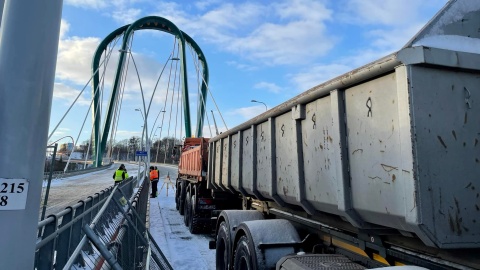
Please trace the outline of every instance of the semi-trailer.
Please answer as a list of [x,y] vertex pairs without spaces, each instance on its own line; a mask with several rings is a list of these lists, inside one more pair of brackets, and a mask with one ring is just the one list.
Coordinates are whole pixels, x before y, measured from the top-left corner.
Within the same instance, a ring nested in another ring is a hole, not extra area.
[[216,269],[305,269],[360,269],[387,266],[413,265],[433,269],[480,269],[480,5],[480,1],[458,0],[448,2],[436,16],[399,51],[319,85],[234,128],[212,138],[186,138],[180,159],[176,198],[177,205],[192,233],[213,232],[211,247],[216,249]]

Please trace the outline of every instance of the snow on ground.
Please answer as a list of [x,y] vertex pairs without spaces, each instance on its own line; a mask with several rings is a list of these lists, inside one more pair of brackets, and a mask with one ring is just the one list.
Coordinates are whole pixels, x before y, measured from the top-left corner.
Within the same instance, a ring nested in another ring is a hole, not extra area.
[[[191,269],[215,269],[215,250],[209,250],[208,243],[211,238],[207,235],[192,235],[184,224],[183,217],[178,212],[175,207],[175,195],[173,187],[169,186],[167,195],[166,183],[162,189],[166,176],[169,175],[171,182],[174,183],[177,176],[177,167],[172,165],[152,164],[158,166],[160,171],[160,180],[158,185],[159,197],[150,199],[150,231],[156,242],[172,266],[174,270]],[[69,177],[53,179],[52,180],[47,209],[46,217],[50,214],[58,213],[66,207],[74,204],[100,191],[113,185],[112,175],[120,164],[115,164],[105,170]],[[130,176],[137,176],[138,164],[124,163]],[[44,186],[43,195],[45,192],[46,180]]]
[[201,270],[208,269],[215,269],[215,250],[208,249],[208,243],[211,237],[207,235],[192,235],[184,224],[183,218],[176,209],[175,202],[175,194],[172,186],[168,190],[168,197],[167,194],[166,183],[162,190],[161,188],[164,183],[165,175],[169,172],[172,183],[175,183],[175,179],[177,175],[177,167],[169,167],[159,166],[160,174],[160,180],[158,186],[158,197],[150,199],[150,232],[158,245],[174,269],[178,270],[197,269]]
[[[51,183],[45,218],[50,214],[54,214],[62,211],[65,207],[70,206],[76,203],[80,200],[83,200],[113,185],[114,181],[112,177],[114,172],[119,166],[119,164],[114,164],[109,168],[104,170],[63,178],[54,178]],[[124,163],[130,176],[137,176],[138,166],[137,164]],[[46,193],[47,181],[43,182],[42,196],[40,204],[40,214],[42,210],[45,193]]]

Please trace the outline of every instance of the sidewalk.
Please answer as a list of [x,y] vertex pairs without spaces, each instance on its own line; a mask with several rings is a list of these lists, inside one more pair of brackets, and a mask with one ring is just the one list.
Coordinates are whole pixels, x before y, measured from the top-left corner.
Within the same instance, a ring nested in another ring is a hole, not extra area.
[[215,250],[208,250],[208,244],[210,237],[206,235],[192,235],[184,224],[183,218],[176,209],[175,202],[175,192],[171,186],[168,191],[168,198],[166,194],[166,183],[162,190],[160,190],[164,182],[164,178],[161,176],[158,186],[158,196],[155,198],[150,198],[150,214],[149,218],[150,226],[150,232],[158,245],[175,270],[202,269],[200,270],[215,269]]

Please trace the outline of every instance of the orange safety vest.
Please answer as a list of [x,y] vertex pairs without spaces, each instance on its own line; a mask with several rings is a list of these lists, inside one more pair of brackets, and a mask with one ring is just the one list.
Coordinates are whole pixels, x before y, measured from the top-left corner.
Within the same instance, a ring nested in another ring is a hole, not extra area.
[[153,170],[151,171],[150,172],[150,180],[152,181],[156,179],[157,181],[159,177],[158,175],[158,171],[157,170]]

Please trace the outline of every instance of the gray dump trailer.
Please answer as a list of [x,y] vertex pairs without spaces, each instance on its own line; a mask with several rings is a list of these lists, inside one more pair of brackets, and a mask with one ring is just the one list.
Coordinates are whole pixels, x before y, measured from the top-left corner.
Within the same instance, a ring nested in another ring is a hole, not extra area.
[[217,249],[217,269],[318,269],[330,265],[352,269],[396,265],[415,265],[433,269],[480,269],[480,0],[450,2],[400,51],[317,86],[249,121],[227,131],[209,141],[207,186],[215,196],[242,200],[242,209],[222,211],[215,220],[216,239],[211,246]]

